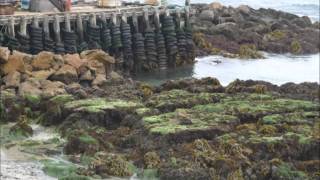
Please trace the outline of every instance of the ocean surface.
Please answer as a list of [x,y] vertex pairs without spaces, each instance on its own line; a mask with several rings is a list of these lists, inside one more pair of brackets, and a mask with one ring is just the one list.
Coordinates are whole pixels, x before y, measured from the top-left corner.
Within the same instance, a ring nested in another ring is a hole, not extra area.
[[320,77],[319,72],[319,67],[320,65],[319,60],[320,54],[300,56],[296,56],[288,54],[284,55],[269,54],[265,53],[266,59],[248,60],[226,58],[219,56],[211,56],[199,58],[196,58],[196,64],[160,72],[144,73],[138,74],[135,79],[155,85],[159,85],[169,80],[192,77],[196,78],[213,77],[218,78],[221,84],[225,86],[236,79],[247,80],[251,79],[254,80],[261,80],[270,82],[274,84],[281,85],[290,82],[298,83],[307,82],[319,82]]

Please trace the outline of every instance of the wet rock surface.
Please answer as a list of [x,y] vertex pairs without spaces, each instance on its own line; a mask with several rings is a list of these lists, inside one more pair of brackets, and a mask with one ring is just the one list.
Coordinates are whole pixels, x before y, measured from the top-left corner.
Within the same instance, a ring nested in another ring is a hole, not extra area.
[[[66,141],[49,141],[53,145],[59,142],[56,146],[47,146],[45,142],[30,141],[24,142],[18,146],[37,148],[35,152],[27,148],[23,148],[23,152],[50,155],[60,152],[64,152],[66,160],[71,160],[71,164],[64,162],[47,160],[41,161],[47,174],[54,177],[93,178],[111,178],[115,176],[128,177],[134,174],[138,177],[151,179],[155,178],[166,179],[210,179],[218,178],[225,179],[229,178],[234,179],[240,178],[247,179],[289,179],[296,177],[303,179],[318,179],[319,149],[319,113],[318,84],[308,83],[296,84],[290,83],[280,86],[261,81],[243,81],[237,80],[224,88],[216,78],[192,79],[186,79],[167,82],[157,87],[152,86],[125,78],[112,71],[105,79],[105,85],[99,87],[77,82],[64,86],[65,91],[58,95],[52,92],[45,96],[41,95],[35,95],[15,96],[19,91],[3,86],[1,112],[8,112],[2,117],[1,122],[17,122],[27,127],[29,123],[37,122],[47,127],[55,127],[60,134]],[[13,150],[13,146],[7,138],[6,148]],[[25,123],[20,122],[22,116],[26,117]],[[38,90],[42,92],[41,85]]]
[[[314,26],[308,16],[301,17],[291,14],[285,12],[262,8],[258,9],[254,9],[248,6],[231,7],[227,7],[217,3],[211,4],[195,4],[191,7],[195,14],[191,19],[194,31],[194,39],[198,48],[197,55],[203,56],[213,54],[228,56],[228,53],[236,54],[235,57],[253,58],[254,59],[262,57],[257,55],[257,50],[273,53],[279,53],[308,54],[319,52],[319,28],[316,28],[316,22]],[[250,53],[243,54],[244,47],[250,45]],[[206,40],[206,44],[202,43]]]

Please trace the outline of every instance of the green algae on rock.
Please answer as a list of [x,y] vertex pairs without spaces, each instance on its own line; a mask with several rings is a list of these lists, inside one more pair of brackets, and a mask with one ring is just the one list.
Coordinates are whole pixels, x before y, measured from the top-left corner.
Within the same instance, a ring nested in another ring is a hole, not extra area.
[[156,108],[163,112],[171,112],[178,108],[190,108],[193,106],[200,104],[205,104],[217,102],[222,98],[223,98],[224,94],[220,93],[191,93],[187,91],[183,90],[173,90],[169,91],[165,91],[155,95],[150,98],[149,99],[146,103],[147,106],[150,107]]
[[239,49],[239,54],[240,58],[245,59],[264,59],[264,58],[263,54],[259,52],[254,44],[244,44],[246,45],[241,45]]
[[314,111],[315,112],[307,112],[301,111],[303,112],[297,112],[282,114],[276,114],[270,115],[263,117],[261,121],[259,121],[263,124],[285,124],[283,123],[290,124],[312,124],[314,120],[314,119],[318,117],[319,113]]
[[92,155],[99,151],[101,148],[98,140],[83,130],[75,130],[70,134],[68,136],[68,141],[67,143],[64,147],[64,152],[67,154],[79,154],[79,153],[88,155]]
[[93,166],[91,166],[95,172],[103,177],[109,176],[128,177],[132,175],[133,173],[132,168],[130,168],[130,162],[127,161],[123,156],[115,154],[105,153],[97,153],[95,156],[95,160],[92,162]]
[[53,160],[47,159],[49,160],[42,160],[41,162],[43,165],[43,171],[48,175],[52,177],[61,178],[66,177],[64,176],[69,176],[72,174],[76,174],[77,167],[73,164],[72,163],[68,163],[60,161]]
[[163,135],[181,132],[181,131],[196,130],[205,130],[217,126],[221,123],[222,124],[230,124],[230,125],[239,123],[238,118],[230,115],[216,114],[218,113],[206,111],[205,109],[194,109],[177,109],[175,112],[163,114],[156,116],[152,116],[143,118],[143,122],[145,123],[145,127],[152,133],[158,133]]
[[27,121],[27,117],[25,116],[21,116],[19,121],[13,126],[10,129],[10,134],[14,134],[16,136],[20,136],[20,135],[28,137],[32,135],[33,134],[33,130],[31,126],[29,125]]
[[141,104],[137,102],[133,102],[121,100],[109,100],[102,98],[94,98],[92,99],[78,100],[69,102],[65,104],[65,108],[72,111],[82,111],[90,113],[97,113],[102,112],[105,110],[112,110],[116,109],[125,110],[130,110],[142,107],[142,104]]

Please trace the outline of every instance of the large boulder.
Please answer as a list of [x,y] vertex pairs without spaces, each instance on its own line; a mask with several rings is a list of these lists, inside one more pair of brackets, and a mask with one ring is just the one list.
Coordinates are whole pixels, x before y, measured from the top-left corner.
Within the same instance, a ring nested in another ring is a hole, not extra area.
[[48,70],[52,68],[57,69],[63,65],[64,64],[63,59],[60,55],[55,55],[54,53],[50,52],[42,51],[44,52],[40,52],[34,59],[32,63],[33,68],[36,70]]
[[221,3],[217,2],[214,2],[210,4],[209,7],[210,9],[217,10],[223,9],[223,5]]
[[63,82],[55,81],[54,82],[47,80],[45,80],[41,82],[42,88],[42,96],[47,97],[52,97],[62,94],[66,94],[65,85],[65,84],[61,83]]
[[56,70],[51,69],[49,70],[45,70],[33,71],[31,75],[33,78],[41,80],[45,80],[49,78],[55,71]]
[[224,36],[230,40],[236,40],[240,37],[239,28],[236,23],[228,22],[226,23],[220,24],[212,28],[210,31],[213,34],[219,35],[220,34],[224,35]]
[[42,92],[40,88],[41,88],[41,84],[38,80],[31,78],[26,81],[20,84],[19,88],[19,92],[18,90],[20,96],[32,95],[39,96],[40,96]]
[[96,60],[101,62],[104,63],[114,64],[115,63],[115,59],[111,56],[105,52],[101,50],[86,50],[88,51],[83,51],[80,55],[82,59],[92,60]]
[[199,16],[201,20],[212,21],[214,20],[214,11],[212,10],[205,10],[201,12]]
[[115,64],[115,59],[111,56],[105,52],[101,50],[90,50],[86,51],[83,51],[80,55],[82,59],[85,59],[89,61],[97,61],[103,64],[105,68],[105,72],[108,73],[112,71],[113,64]]
[[16,95],[15,89],[4,89],[6,90],[1,90],[0,97],[1,101],[0,102],[0,122],[8,121],[12,122],[13,121],[17,121],[20,115],[24,112],[24,108],[23,103],[21,103]]
[[98,74],[94,80],[93,79],[92,86],[102,86],[106,84],[107,83],[106,76],[99,74],[99,76]]
[[292,23],[302,28],[311,27],[312,25],[312,23],[309,17],[305,16],[301,17],[299,17],[293,20]]
[[50,77],[50,80],[56,81],[60,81],[66,84],[70,84],[78,81],[78,75],[76,70],[73,66],[69,65],[65,64],[67,65],[64,65],[56,72]]
[[16,71],[21,72],[19,73],[24,73],[28,70],[29,71],[33,69],[29,69],[25,61],[25,59],[30,58],[23,53],[14,52],[13,54],[9,56],[7,63],[2,66],[1,65],[1,70],[3,74],[7,74],[12,73]]
[[63,56],[63,58],[65,62],[65,64],[71,65],[72,66],[78,70],[85,62],[85,60],[80,58],[80,55],[78,54],[67,54]]
[[10,51],[7,47],[0,47],[0,64],[4,64],[7,63],[8,59],[9,59]]
[[95,79],[93,78],[95,78],[90,70],[89,70],[85,71],[85,72],[81,74],[79,79],[81,80],[79,81],[91,81]]
[[245,14],[249,14],[251,10],[251,8],[249,6],[245,5],[240,5],[237,9],[238,11]]
[[[103,63],[100,62],[96,60],[90,60],[92,61],[88,61],[85,65],[87,69],[88,68],[90,70],[95,71],[93,72],[97,75],[100,74],[105,76],[107,75],[107,71]],[[82,75],[85,71],[82,70],[85,68],[81,67],[81,73]]]
[[15,88],[19,86],[21,78],[21,73],[20,73],[16,71],[10,73],[4,77],[4,80],[6,87],[10,87],[8,88],[12,87]]

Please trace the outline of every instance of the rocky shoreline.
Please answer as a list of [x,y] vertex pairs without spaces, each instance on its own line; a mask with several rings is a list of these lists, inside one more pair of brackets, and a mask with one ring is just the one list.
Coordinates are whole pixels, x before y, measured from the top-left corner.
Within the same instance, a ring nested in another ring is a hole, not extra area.
[[[170,80],[159,86],[154,86],[133,80],[126,74],[115,72],[115,59],[102,50],[90,50],[77,54],[58,55],[50,52],[42,52],[36,55],[30,55],[16,51],[10,52],[8,48],[0,47],[0,131],[0,146],[7,152],[20,152],[37,161],[47,175],[60,180],[79,180],[102,179],[118,177],[125,178],[176,180],[239,179],[319,179],[320,165],[319,148],[320,138],[320,123],[319,84],[306,82],[301,84],[287,83],[280,86],[263,81],[237,80],[224,87],[216,78]],[[307,18],[268,9],[255,10],[245,6],[233,8],[214,3],[209,5],[192,5],[192,10],[198,12],[191,18],[198,57],[214,54],[238,58],[263,58],[260,50],[269,52],[303,54],[319,52],[319,27]],[[53,131],[59,135],[44,139],[35,124]],[[37,172],[38,165],[31,163],[32,167],[23,169],[18,173],[28,171]],[[6,160],[6,169],[10,173],[17,166]],[[0,174],[0,178],[7,178],[8,174]]]
[[[25,152],[31,153],[36,157],[59,155],[63,150],[64,158],[72,163],[41,158],[43,169],[48,175],[61,179],[80,179],[120,177],[129,177],[135,174],[140,179],[237,179],[319,179],[319,145],[320,141],[319,130],[319,83],[305,83],[299,84],[289,83],[279,86],[263,81],[246,81],[236,80],[224,88],[216,78],[176,80],[167,82],[156,87],[126,78],[112,71],[113,58],[100,51],[89,51],[79,55],[58,56],[51,53],[44,52],[32,57],[18,52],[8,56],[9,61],[4,65],[7,74],[1,87],[1,126],[6,127],[1,136],[1,144],[8,150],[19,147]],[[24,140],[35,132],[31,125],[35,123],[55,129],[65,141],[54,138],[46,141]],[[7,122],[16,124],[7,128]],[[104,76],[103,80],[98,82],[99,76]],[[12,141],[20,138],[23,142]],[[84,62],[80,66],[77,62]]]
[[218,3],[210,4],[195,4],[190,7],[196,15],[191,17],[191,22],[193,26],[194,34],[194,40],[198,48],[197,56],[205,56],[215,54],[231,57],[244,58],[262,58],[263,56],[257,51],[263,51],[271,53],[277,53],[310,54],[319,53],[320,45],[320,37],[319,22],[312,22],[309,17],[304,16],[300,17],[296,15],[271,9],[267,9],[261,8],[257,10],[243,5],[235,8],[224,6]]

